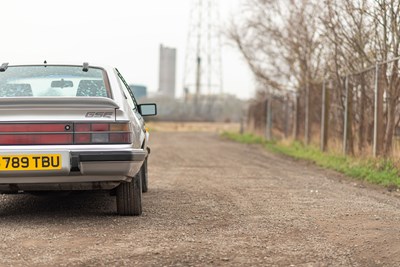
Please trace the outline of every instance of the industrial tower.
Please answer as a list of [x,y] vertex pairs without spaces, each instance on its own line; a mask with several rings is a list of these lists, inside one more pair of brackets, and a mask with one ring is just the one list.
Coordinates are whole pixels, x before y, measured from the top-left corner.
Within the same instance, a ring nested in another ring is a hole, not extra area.
[[172,48],[166,47],[161,44],[160,47],[160,54],[159,77],[159,91],[162,95],[168,97],[173,98],[175,97],[176,77],[176,49]]
[[188,31],[183,80],[183,86],[186,93],[195,94],[195,99],[197,99],[202,95],[210,95],[221,94],[223,91],[222,66],[221,49],[221,33],[219,11],[219,0],[192,0],[192,4],[190,14],[190,22]]

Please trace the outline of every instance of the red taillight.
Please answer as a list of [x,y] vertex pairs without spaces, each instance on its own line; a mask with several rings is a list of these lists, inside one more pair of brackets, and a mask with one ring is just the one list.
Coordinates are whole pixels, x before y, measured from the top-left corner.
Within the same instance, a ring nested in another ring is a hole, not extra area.
[[75,143],[78,144],[127,144],[131,143],[131,134],[130,130],[129,123],[93,123],[91,124],[75,124]]
[[68,144],[73,144],[73,133],[71,127],[72,124],[64,123],[44,123],[40,124],[36,123],[6,123],[4,124],[0,124],[0,145],[31,145]]
[[9,123],[7,124],[0,124],[0,145],[49,145],[88,144],[127,144],[131,143],[131,133],[129,123],[73,123],[39,124],[29,123],[13,124]]
[[80,144],[85,144],[90,143],[91,135],[89,134],[75,134],[75,143]]
[[90,132],[91,129],[91,125],[89,124],[75,124],[75,128],[74,126],[75,132]]
[[91,130],[94,131],[109,131],[109,124],[92,124],[91,126]]
[[110,134],[109,141],[112,143],[131,143],[131,138],[129,133],[112,133],[114,134]]
[[63,144],[65,145],[73,143],[73,134],[28,134],[18,135],[6,134],[4,135],[0,135],[0,145],[48,145]]
[[64,132],[66,131],[65,126],[66,128],[66,124],[0,124],[0,133],[9,132]]

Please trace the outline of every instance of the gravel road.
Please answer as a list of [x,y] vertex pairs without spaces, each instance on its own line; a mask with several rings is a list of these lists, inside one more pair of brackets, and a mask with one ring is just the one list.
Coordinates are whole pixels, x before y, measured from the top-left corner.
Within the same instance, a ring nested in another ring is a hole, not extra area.
[[144,214],[140,217],[120,217],[115,214],[115,199],[103,193],[90,193],[65,196],[61,195],[42,197],[26,195],[5,195],[0,197],[0,265],[5,266],[161,266],[400,266],[400,200],[398,194],[355,182],[333,172],[323,170],[312,165],[271,154],[256,146],[239,144],[221,139],[218,135],[210,133],[171,133],[153,132],[151,141],[152,155],[149,163],[150,189],[144,196],[143,203]]

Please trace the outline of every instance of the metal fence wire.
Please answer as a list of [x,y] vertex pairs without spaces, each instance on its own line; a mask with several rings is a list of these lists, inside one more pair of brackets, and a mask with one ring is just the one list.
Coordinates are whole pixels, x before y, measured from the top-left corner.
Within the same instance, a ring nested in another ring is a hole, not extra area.
[[257,101],[250,105],[248,116],[248,129],[258,134],[264,134],[267,139],[291,139],[300,140],[307,144],[318,146],[324,151],[340,152],[346,154],[358,156],[381,156],[400,155],[400,85],[399,58],[377,64],[359,72],[350,74],[346,76],[328,79],[320,83],[310,84],[298,92],[289,91],[285,92],[267,91],[258,95]]

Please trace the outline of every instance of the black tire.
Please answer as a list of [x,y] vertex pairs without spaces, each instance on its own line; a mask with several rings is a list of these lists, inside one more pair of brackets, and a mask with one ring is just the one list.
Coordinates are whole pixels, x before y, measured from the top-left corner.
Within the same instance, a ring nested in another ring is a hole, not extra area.
[[139,171],[138,174],[133,177],[131,182],[125,182],[120,184],[117,188],[116,192],[117,208],[117,212],[119,215],[130,216],[138,216],[142,214],[142,178],[141,171]]
[[147,158],[146,158],[141,168],[142,176],[142,192],[145,193],[148,191],[148,175],[147,162]]

